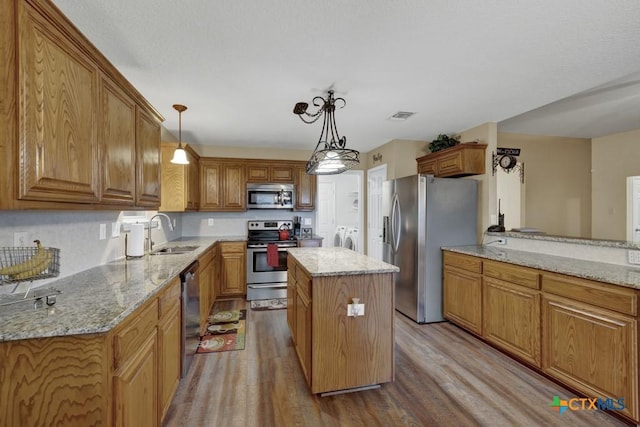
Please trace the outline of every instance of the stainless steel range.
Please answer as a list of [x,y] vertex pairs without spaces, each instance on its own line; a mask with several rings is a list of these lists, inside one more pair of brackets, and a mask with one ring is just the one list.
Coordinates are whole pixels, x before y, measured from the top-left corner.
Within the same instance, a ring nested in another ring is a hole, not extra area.
[[[286,298],[287,278],[287,248],[296,247],[296,240],[280,240],[280,230],[286,228],[291,230],[290,236],[293,237],[293,221],[278,221],[250,220],[248,224],[247,259],[247,300],[271,299],[276,298]],[[277,246],[277,262],[269,264],[267,254],[268,244],[273,244]]]

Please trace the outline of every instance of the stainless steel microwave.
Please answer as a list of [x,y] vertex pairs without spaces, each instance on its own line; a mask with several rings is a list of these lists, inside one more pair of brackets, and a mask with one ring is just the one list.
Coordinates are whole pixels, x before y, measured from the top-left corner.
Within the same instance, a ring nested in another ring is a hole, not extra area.
[[247,207],[250,209],[293,209],[295,193],[293,184],[261,184],[249,183],[247,186]]

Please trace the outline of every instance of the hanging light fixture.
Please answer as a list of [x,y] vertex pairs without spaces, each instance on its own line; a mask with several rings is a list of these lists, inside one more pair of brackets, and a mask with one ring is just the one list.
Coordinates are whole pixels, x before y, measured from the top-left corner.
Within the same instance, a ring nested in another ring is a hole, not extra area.
[[182,112],[186,111],[187,107],[183,105],[178,104],[174,104],[173,107],[179,114],[179,144],[174,153],[173,157],[169,162],[176,164],[190,164],[187,157],[186,152],[182,146],[181,129],[181,116]]
[[321,116],[325,116],[322,131],[318,142],[313,153],[306,166],[306,170],[308,174],[317,175],[323,175],[338,174],[350,169],[359,163],[359,152],[355,150],[345,148],[346,144],[346,137],[340,137],[337,128],[335,121],[335,104],[337,100],[343,103],[342,108],[346,105],[346,101],[342,98],[334,98],[334,91],[329,89],[327,100],[320,96],[313,97],[313,105],[320,108],[314,113],[307,113],[308,104],[303,102],[297,103],[294,107],[293,113],[298,115],[302,121],[308,124],[315,123]]

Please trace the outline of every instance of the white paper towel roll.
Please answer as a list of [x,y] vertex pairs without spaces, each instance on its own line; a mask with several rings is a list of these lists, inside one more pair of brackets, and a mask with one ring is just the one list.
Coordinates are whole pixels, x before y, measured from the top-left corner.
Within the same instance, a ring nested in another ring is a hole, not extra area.
[[140,256],[144,255],[145,225],[143,224],[130,224],[131,229],[130,234],[128,242],[128,256]]

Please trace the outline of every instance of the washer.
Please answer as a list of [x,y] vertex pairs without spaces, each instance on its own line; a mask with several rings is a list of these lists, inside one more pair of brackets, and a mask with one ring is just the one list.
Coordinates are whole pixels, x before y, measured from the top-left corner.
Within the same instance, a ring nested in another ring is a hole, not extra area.
[[348,249],[350,249],[357,252],[358,236],[358,229],[356,228],[349,228],[348,230],[347,228],[346,236],[344,242],[344,247]]
[[333,246],[336,247],[342,247],[344,244],[347,228],[346,230],[346,226],[338,226],[335,233]]

